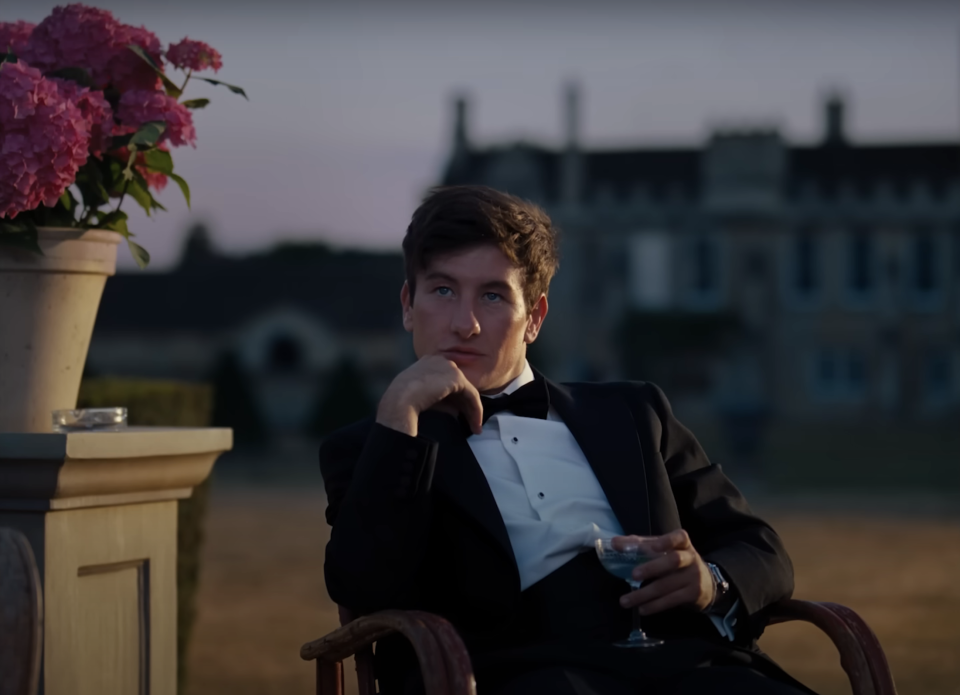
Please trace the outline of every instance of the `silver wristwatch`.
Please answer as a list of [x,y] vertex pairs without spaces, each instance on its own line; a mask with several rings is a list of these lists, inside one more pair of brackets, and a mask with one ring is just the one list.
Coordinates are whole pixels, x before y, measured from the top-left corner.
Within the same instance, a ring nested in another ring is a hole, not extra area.
[[704,612],[710,612],[715,606],[724,604],[722,600],[730,591],[730,585],[723,575],[719,567],[713,563],[707,562],[705,563],[712,575],[715,586],[715,591],[713,599],[709,605],[704,610]]

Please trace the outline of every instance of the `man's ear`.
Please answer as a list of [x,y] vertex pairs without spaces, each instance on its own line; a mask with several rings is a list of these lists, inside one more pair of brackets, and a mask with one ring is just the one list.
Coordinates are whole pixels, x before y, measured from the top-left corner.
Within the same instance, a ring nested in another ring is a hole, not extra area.
[[402,310],[403,326],[407,332],[412,332],[413,326],[412,306],[413,298],[408,282],[405,281],[401,289],[400,298],[402,306]]
[[538,335],[539,331],[548,312],[548,303],[546,295],[541,295],[539,299],[534,305],[529,314],[526,328],[524,338],[525,343],[530,344],[534,342]]

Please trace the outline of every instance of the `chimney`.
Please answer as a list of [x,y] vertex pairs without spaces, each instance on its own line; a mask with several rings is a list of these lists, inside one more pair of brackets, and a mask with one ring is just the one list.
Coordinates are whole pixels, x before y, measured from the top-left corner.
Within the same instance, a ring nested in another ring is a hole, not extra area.
[[824,104],[824,129],[823,144],[834,146],[846,144],[847,140],[846,125],[845,103],[842,93],[833,90],[826,98]]
[[575,81],[568,81],[564,89],[564,105],[563,116],[565,139],[565,145],[562,157],[562,165],[561,195],[564,205],[576,206],[580,202],[582,187],[582,157],[579,140],[580,118],[580,87]]
[[567,150],[573,150],[578,149],[579,141],[580,104],[579,85],[573,81],[569,81],[565,86],[564,96],[565,100],[564,109],[564,123],[566,146]]
[[468,103],[466,97],[461,95],[455,99],[454,108],[454,155],[465,153],[470,149],[468,133]]

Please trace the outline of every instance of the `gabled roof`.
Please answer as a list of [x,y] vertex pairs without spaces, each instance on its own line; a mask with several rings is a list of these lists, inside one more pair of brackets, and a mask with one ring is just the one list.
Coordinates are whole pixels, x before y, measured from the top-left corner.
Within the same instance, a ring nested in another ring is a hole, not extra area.
[[187,262],[169,273],[121,273],[108,280],[98,314],[95,331],[99,333],[122,332],[161,333],[170,332],[215,332],[234,328],[257,315],[281,307],[294,307],[316,317],[331,329],[340,332],[376,332],[402,330],[399,294],[404,278],[402,255],[393,253],[334,252],[321,247],[291,246],[269,254],[236,259],[217,257]]
[[859,146],[795,147],[789,151],[789,166],[791,183],[811,183],[828,196],[835,195],[842,184],[852,185],[858,192],[865,193],[882,184],[889,185],[896,196],[906,195],[913,184],[919,181],[932,190],[935,196],[943,195],[951,182],[960,181],[960,142],[956,143],[896,144]]
[[[861,192],[871,191],[881,184],[890,186],[894,195],[904,196],[915,182],[921,182],[937,196],[943,195],[951,182],[960,181],[960,142],[908,144],[850,144],[786,147],[787,167],[785,185],[788,193],[793,193],[802,185],[811,185],[824,195],[833,196],[841,185],[848,185]],[[629,198],[642,187],[652,199],[659,199],[678,191],[686,198],[697,198],[701,189],[701,160],[706,150],[699,148],[652,148],[582,151],[584,196],[588,201],[604,190],[619,199]],[[443,177],[443,184],[489,183],[488,174],[492,161],[512,148],[493,147],[470,151],[453,161]],[[559,199],[563,152],[543,147],[523,144],[522,148],[541,174],[538,189],[544,191],[544,204],[556,203]]]

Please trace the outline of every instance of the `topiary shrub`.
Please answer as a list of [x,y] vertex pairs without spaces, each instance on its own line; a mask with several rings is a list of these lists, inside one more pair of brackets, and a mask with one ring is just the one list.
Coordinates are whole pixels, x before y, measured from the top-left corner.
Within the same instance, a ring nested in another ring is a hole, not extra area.
[[375,411],[376,403],[370,398],[365,377],[352,359],[344,358],[331,372],[325,388],[319,398],[311,419],[309,430],[313,434],[323,436],[352,423],[372,415]]

